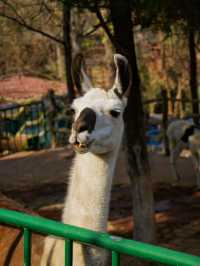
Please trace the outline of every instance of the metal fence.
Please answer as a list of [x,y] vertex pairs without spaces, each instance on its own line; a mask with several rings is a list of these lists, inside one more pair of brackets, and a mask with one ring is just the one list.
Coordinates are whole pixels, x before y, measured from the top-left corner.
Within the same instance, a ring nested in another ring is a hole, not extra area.
[[48,147],[49,143],[48,138],[48,134],[47,123],[45,115],[46,110],[42,101],[38,101],[27,104],[18,104],[6,105],[0,108],[0,152],[9,151],[15,152],[21,150],[37,149],[45,147]]
[[0,209],[0,223],[6,224],[20,228],[24,230],[24,266],[31,266],[31,233],[35,232],[43,234],[52,235],[59,237],[65,240],[65,244],[63,252],[65,253],[65,266],[73,266],[73,241],[78,241],[83,244],[97,246],[109,250],[112,255],[112,266],[120,266],[120,254],[124,254],[136,257],[140,259],[157,263],[161,263],[165,265],[184,266],[200,266],[200,257],[195,256],[161,247],[136,241],[126,239],[114,236],[104,233],[97,232],[82,228],[64,224],[54,221],[39,217],[29,215],[15,211]]
[[70,125],[70,118],[66,111],[67,111],[67,106],[64,102],[66,98],[59,96],[54,96],[53,100],[58,102],[55,108],[51,102],[52,98],[48,98],[48,96],[39,101],[32,101],[31,103],[19,104],[12,104],[0,106],[0,154],[20,151],[25,150],[36,150],[51,147],[53,140],[59,146],[65,145],[67,142],[67,133],[69,129]]

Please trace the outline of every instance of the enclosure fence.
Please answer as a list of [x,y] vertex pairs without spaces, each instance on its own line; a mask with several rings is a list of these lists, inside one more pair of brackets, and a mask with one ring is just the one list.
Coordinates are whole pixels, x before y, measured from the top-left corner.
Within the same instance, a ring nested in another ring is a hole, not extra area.
[[23,230],[24,244],[24,266],[31,266],[31,236],[32,232],[55,236],[65,240],[64,250],[63,251],[65,255],[65,262],[63,266],[73,266],[73,242],[76,241],[83,243],[81,244],[96,246],[109,250],[111,252],[112,260],[112,266],[120,266],[120,254],[124,254],[142,259],[143,260],[159,263],[166,265],[187,266],[200,266],[200,257],[195,256],[161,247],[136,241],[130,240],[115,236],[110,235],[106,233],[97,232],[82,228],[64,224],[51,220],[35,216],[28,215],[20,212],[3,209],[0,209],[0,223],[12,226],[17,227]]
[[36,101],[31,103],[21,104],[15,104],[6,106],[0,108],[0,150],[3,151],[7,150],[15,152],[21,150],[32,149],[36,149],[42,147],[47,147],[47,136],[48,132],[46,118],[46,112],[45,107],[43,101]]
[[51,96],[51,98],[47,95],[39,101],[33,101],[29,103],[17,104],[9,104],[0,106],[0,155],[13,152],[12,153],[25,150],[36,150],[50,148],[54,144],[59,146],[63,146],[67,144],[68,132],[71,124],[70,115],[66,112],[68,112],[68,106],[65,102],[65,95],[61,96]]

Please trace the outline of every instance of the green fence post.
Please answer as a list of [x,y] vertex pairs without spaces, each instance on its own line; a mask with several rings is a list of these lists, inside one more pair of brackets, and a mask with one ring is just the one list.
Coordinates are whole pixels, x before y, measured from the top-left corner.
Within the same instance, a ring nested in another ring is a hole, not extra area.
[[30,229],[24,228],[24,266],[31,266],[31,232],[28,230]]
[[73,241],[69,239],[66,239],[65,242],[65,266],[72,266],[73,260]]
[[112,251],[112,266],[120,266],[120,254],[114,251]]

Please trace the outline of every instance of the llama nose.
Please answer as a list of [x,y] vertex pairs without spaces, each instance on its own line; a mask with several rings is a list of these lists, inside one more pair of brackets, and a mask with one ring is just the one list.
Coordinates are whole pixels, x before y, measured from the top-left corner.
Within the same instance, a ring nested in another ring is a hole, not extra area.
[[87,130],[90,134],[91,133],[95,126],[96,118],[96,113],[90,108],[87,108],[83,109],[78,118],[75,122],[73,127],[77,133],[80,133]]

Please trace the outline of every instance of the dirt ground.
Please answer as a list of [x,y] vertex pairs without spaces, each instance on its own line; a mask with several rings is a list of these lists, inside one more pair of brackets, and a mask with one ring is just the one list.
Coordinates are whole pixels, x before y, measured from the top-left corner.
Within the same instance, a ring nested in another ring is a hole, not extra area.
[[[180,183],[172,186],[173,180],[169,163],[169,158],[155,152],[149,154],[155,201],[155,214],[157,229],[157,242],[161,245],[187,252],[200,256],[200,191],[195,190],[195,175],[191,160],[191,158],[181,158],[178,163],[178,169],[182,179]],[[0,158],[0,182],[1,192],[35,210],[44,216],[55,219],[59,219],[61,213],[63,200],[66,190],[67,177],[73,156],[72,150],[68,147],[36,152],[24,152]],[[112,191],[110,214],[108,225],[108,230],[110,233],[130,238],[134,228],[133,220],[131,216],[132,212],[131,199],[131,191],[129,182],[123,161],[123,156],[122,154],[117,164],[117,168]]]

